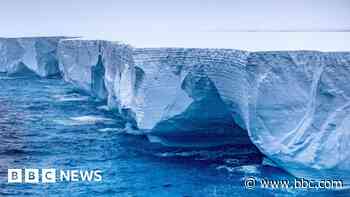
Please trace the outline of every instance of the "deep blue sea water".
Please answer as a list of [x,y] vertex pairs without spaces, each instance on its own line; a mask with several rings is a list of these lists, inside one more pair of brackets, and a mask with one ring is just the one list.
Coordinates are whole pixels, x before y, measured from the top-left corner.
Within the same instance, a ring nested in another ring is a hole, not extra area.
[[[124,133],[123,120],[116,114],[105,110],[104,104],[78,92],[70,85],[58,79],[12,78],[0,74],[0,196],[122,196],[160,197],[231,196],[286,196],[304,195],[298,191],[282,189],[263,189],[249,190],[244,188],[243,181],[245,177],[292,179],[288,174],[277,168],[253,164],[257,162],[255,155],[242,155],[236,153],[250,151],[244,147],[227,146],[202,149],[180,148],[171,148],[149,143],[145,137],[128,135]],[[59,182],[47,184],[21,184],[7,183],[7,172],[8,168],[51,168],[67,170],[102,170],[103,181],[99,182]],[[320,196],[320,192],[312,192],[305,195]],[[348,196],[343,192],[336,195]],[[334,193],[321,194],[334,196]]]

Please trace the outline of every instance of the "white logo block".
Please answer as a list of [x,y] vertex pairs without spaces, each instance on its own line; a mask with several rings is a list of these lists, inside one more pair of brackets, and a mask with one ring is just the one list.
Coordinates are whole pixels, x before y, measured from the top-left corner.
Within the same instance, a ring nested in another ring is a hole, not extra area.
[[42,169],[42,182],[45,183],[55,183],[56,181],[56,170],[54,169]]
[[8,169],[8,183],[22,183],[22,169]]
[[28,183],[39,183],[39,170],[37,169],[25,169],[25,181],[23,182]]

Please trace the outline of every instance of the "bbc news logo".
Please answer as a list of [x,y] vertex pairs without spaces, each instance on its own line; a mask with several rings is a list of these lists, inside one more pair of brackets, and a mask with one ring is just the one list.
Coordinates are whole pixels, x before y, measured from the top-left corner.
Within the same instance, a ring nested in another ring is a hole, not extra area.
[[98,182],[102,181],[102,170],[67,170],[45,169],[8,169],[8,183],[43,183],[68,182]]

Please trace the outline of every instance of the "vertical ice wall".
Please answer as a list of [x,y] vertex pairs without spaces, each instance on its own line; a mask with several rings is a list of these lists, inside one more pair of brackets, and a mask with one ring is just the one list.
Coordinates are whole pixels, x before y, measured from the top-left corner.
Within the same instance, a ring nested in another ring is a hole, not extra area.
[[162,48],[158,49],[135,49],[134,55],[135,67],[139,70],[141,78],[137,77],[138,87],[136,90],[136,100],[137,106],[135,110],[136,116],[136,121],[139,128],[149,131],[148,135],[150,139],[160,141],[164,144],[201,145],[209,145],[229,143],[233,141],[238,144],[245,144],[249,143],[244,119],[247,114],[247,95],[245,90],[247,82],[245,79],[244,68],[248,53],[243,51],[235,50],[201,49]]
[[[137,49],[134,56],[136,68],[140,70],[140,82],[137,91],[137,107],[135,111],[138,125],[142,129],[150,130],[150,139],[169,145],[201,145],[212,142],[226,143],[227,139],[233,139],[232,143],[245,143],[246,129],[252,142],[267,156],[279,165],[296,176],[314,179],[329,178],[350,180],[350,154],[348,153],[350,136],[348,131],[350,127],[349,121],[350,85],[350,53],[328,53],[313,51],[301,51],[247,52],[231,50],[183,49]],[[230,118],[234,124],[239,126],[238,129],[230,130],[232,136],[228,135],[228,130],[223,129]],[[221,129],[215,128],[216,120],[220,120]],[[236,133],[240,137],[232,138]]]
[[112,42],[99,40],[69,39],[60,41],[58,48],[59,67],[65,80],[73,84],[79,89],[91,94],[97,98],[104,100],[107,100],[109,107],[120,110],[120,112],[129,111],[127,110],[133,106],[134,78],[134,71],[131,48],[127,45],[116,42]]
[[27,38],[0,38],[0,72],[5,72],[9,74],[24,74],[27,72],[31,72],[36,74],[42,77],[45,77],[59,74],[57,55],[57,47],[59,40],[65,37],[29,37]]
[[107,101],[109,107],[122,113],[134,127],[146,133],[150,139],[167,145],[180,146],[205,146],[229,143],[252,146],[251,141],[268,157],[280,166],[296,176],[310,178],[340,178],[346,181],[350,179],[349,131],[350,127],[350,53],[305,51],[249,52],[225,49],[189,49],[173,48],[133,49],[129,46],[115,42],[77,39],[65,39],[61,37],[39,38],[0,38],[0,72],[11,74],[24,74],[33,73],[44,77],[61,73],[64,79],[97,98]]
[[325,53],[313,51],[295,51],[293,52],[259,52],[253,53],[248,57],[247,71],[250,84],[249,95],[249,125],[248,130],[252,140],[259,148],[265,154],[279,165],[296,176],[307,178],[321,178],[350,180],[349,145],[350,136],[349,132],[350,126],[349,122],[350,84],[350,53]]

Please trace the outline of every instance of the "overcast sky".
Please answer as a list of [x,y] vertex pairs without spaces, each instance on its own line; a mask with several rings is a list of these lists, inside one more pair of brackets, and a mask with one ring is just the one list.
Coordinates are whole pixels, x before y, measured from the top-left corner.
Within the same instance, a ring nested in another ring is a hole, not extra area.
[[89,38],[119,40],[141,47],[147,46],[152,47],[161,46],[234,48],[254,50],[299,49],[338,50],[350,50],[350,1],[346,0],[229,0],[138,0],[6,0],[1,0],[0,7],[0,37],[66,35],[71,36],[83,36]]

